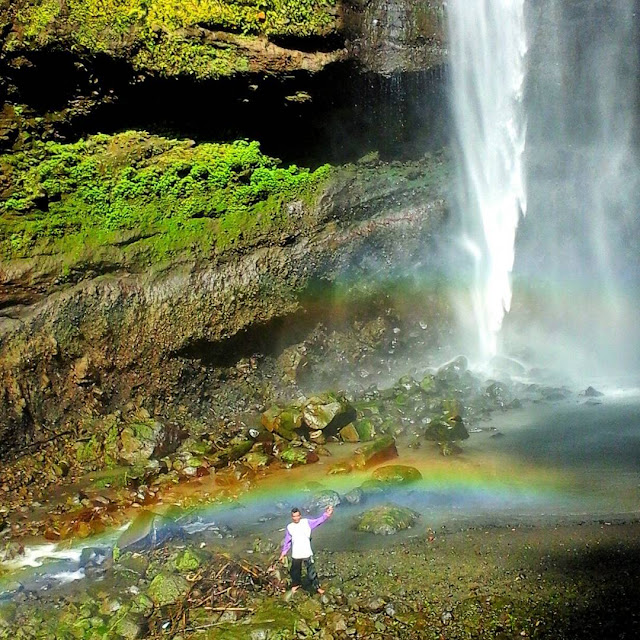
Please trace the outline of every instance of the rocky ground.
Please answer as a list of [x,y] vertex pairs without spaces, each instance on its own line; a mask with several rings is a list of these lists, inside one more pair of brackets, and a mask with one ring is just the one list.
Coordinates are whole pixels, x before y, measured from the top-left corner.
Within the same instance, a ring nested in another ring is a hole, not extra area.
[[555,639],[637,638],[639,620],[635,602],[638,596],[637,572],[640,568],[639,523],[594,522],[538,526],[500,526],[454,531],[430,531],[419,525],[414,538],[365,552],[317,550],[316,561],[326,593],[321,597],[301,591],[292,596],[285,588],[283,571],[266,571],[274,556],[274,543],[255,540],[253,553],[230,554],[227,548],[208,542],[169,545],[150,553],[126,553],[108,568],[102,580],[50,594],[20,594],[0,610],[0,637],[75,638],[205,638],[209,639],[262,638],[357,638],[510,639],[528,637]]

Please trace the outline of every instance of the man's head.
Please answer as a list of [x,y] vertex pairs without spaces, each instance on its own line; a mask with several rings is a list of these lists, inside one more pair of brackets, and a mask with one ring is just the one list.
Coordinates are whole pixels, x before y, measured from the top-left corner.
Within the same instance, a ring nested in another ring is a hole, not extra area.
[[299,522],[301,518],[301,513],[299,509],[294,507],[291,511],[291,513],[292,521],[295,523]]

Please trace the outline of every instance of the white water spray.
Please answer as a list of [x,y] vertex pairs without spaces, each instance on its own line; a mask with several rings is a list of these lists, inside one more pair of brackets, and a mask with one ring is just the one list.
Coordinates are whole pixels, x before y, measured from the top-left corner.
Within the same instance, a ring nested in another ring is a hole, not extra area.
[[504,316],[511,304],[511,272],[513,267],[515,236],[520,216],[526,212],[526,200],[523,161],[526,132],[523,99],[527,45],[524,12],[524,0],[450,0],[447,5],[453,104],[459,152],[459,204],[463,227],[462,243],[471,256],[474,264],[473,287],[471,294],[474,320],[477,329],[479,358],[485,362],[497,353],[497,340]]

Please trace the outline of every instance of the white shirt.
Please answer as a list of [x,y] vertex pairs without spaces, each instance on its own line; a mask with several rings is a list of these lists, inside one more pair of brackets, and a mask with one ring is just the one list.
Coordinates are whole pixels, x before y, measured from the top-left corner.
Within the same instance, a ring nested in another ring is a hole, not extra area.
[[291,548],[292,558],[297,559],[306,559],[313,555],[310,542],[311,534],[312,529],[307,518],[303,518],[297,523],[292,522],[287,525],[287,530],[291,537]]

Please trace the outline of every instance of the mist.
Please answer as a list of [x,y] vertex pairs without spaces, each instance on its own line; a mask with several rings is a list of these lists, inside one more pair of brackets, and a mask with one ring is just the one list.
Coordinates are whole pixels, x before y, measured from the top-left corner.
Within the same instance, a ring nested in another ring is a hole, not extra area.
[[640,324],[637,319],[640,299],[640,266],[638,208],[640,189],[638,158],[638,11],[633,0],[611,2],[547,0],[529,4],[527,19],[529,42],[525,99],[524,104],[528,122],[525,167],[529,211],[518,230],[515,249],[513,308],[505,323],[502,348],[538,364],[551,365],[571,373],[602,375],[638,373],[640,365]]

